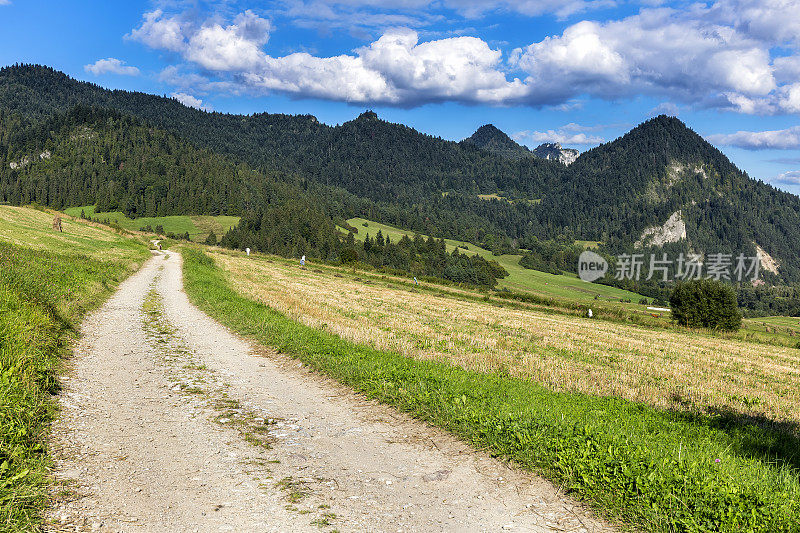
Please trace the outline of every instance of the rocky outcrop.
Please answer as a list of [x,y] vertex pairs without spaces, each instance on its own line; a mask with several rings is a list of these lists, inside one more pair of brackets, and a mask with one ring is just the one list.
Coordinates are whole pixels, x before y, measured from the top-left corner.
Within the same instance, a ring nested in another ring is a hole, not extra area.
[[759,245],[756,243],[754,243],[761,267],[762,269],[777,275],[779,272],[779,263]]
[[573,163],[579,155],[579,150],[568,148],[563,148],[560,143],[545,143],[540,145],[532,151],[534,155],[541,158],[551,160],[555,160],[567,165]]
[[[25,156],[18,161],[9,163],[9,167],[13,170],[21,169],[25,167],[32,162],[31,156]],[[40,160],[51,159],[51,152],[46,150],[38,155]]]
[[667,243],[672,243],[687,239],[686,225],[682,217],[681,211],[675,211],[662,226],[652,226],[645,229],[641,237],[635,244],[636,247],[641,247],[645,245],[662,246]]

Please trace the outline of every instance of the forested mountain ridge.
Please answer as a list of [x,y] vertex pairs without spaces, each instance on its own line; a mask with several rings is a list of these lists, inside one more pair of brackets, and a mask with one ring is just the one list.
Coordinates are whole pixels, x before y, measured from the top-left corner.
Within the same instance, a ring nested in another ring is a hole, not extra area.
[[678,212],[686,226],[686,245],[696,251],[728,253],[754,252],[756,243],[774,257],[780,257],[782,272],[794,280],[800,276],[800,198],[753,179],[739,169],[722,153],[675,117],[659,116],[638,126],[622,137],[581,154],[550,193],[543,198],[538,215],[556,228],[568,228],[585,239],[617,242],[619,247],[639,240],[645,229],[663,224]]
[[94,204],[97,211],[121,211],[131,217],[176,215],[180,214],[237,215],[249,220],[260,220],[278,213],[270,224],[264,226],[258,242],[265,246],[261,251],[289,255],[305,253],[326,259],[335,259],[344,241],[334,225],[335,207],[352,199],[345,192],[332,189],[321,191],[311,184],[263,172],[206,149],[198,148],[185,140],[112,110],[78,106],[63,114],[57,113],[41,123],[25,126],[15,117],[0,109],[0,200],[20,205],[35,203],[61,208]]
[[[242,164],[236,164],[208,150],[196,148],[185,141],[161,130],[148,127],[135,119],[111,110],[77,106],[65,114],[57,114],[35,126],[20,128],[18,122],[0,109],[0,145],[5,148],[0,156],[0,189],[5,200],[15,204],[37,203],[58,208],[80,205],[96,204],[98,211],[122,211],[132,217],[186,214],[237,215],[268,202],[278,191],[272,190],[278,183]],[[297,193],[281,183],[281,194]]]
[[[538,198],[550,184],[543,182],[558,178],[559,164],[535,160],[520,166],[479,149],[425,135],[405,126],[385,122],[368,113],[360,118],[336,127],[320,124],[314,117],[306,115],[294,116],[264,113],[245,116],[208,112],[186,107],[173,99],[143,93],[104,89],[96,85],[77,81],[51,68],[37,65],[16,65],[0,69],[0,108],[26,124],[47,120],[52,113],[67,112],[76,105],[102,107],[130,115],[181,137],[200,147],[204,147],[267,172],[278,172],[303,181],[339,188],[333,196],[334,210],[355,209],[350,216],[361,214],[431,235],[455,237],[492,246],[535,230],[531,206],[525,203],[513,204],[481,201],[476,194],[496,192],[498,186],[508,190],[511,195]],[[349,200],[350,207],[342,206],[341,189],[356,193]],[[330,204],[330,193],[322,193],[322,204]],[[399,153],[413,156],[399,159]]]
[[557,171],[557,165],[548,161],[534,160],[516,164],[494,154],[421,133],[409,127],[380,120],[373,112],[365,112],[357,119],[338,126],[325,126],[309,115],[294,116],[264,113],[245,116],[202,111],[184,106],[175,100],[143,93],[104,89],[96,85],[78,81],[50,68],[36,65],[19,65],[0,69],[0,107],[32,121],[42,120],[55,112],[64,112],[76,105],[110,108],[139,118],[197,144],[254,166],[299,173],[330,185],[337,185],[361,196],[383,199],[388,194],[417,198],[435,191],[452,190],[474,194],[499,190],[539,197]]
[[[515,240],[533,236],[543,239],[562,237],[602,241],[615,250],[630,249],[646,233],[679,213],[686,230],[686,240],[672,245],[703,252],[749,251],[757,243],[778,261],[782,278],[800,281],[800,202],[797,197],[752,179],[735,167],[725,156],[677,119],[663,116],[649,120],[622,137],[581,154],[570,166],[533,157],[510,159],[469,143],[448,141],[379,119],[372,111],[338,126],[323,125],[310,115],[291,116],[265,113],[245,116],[199,111],[169,98],[133,92],[109,90],[71,78],[46,66],[20,65],[0,69],[0,118],[8,126],[0,131],[3,165],[0,198],[15,202],[36,201],[59,207],[80,202],[116,205],[134,216],[184,209],[211,213],[230,213],[233,205],[248,210],[249,229],[264,232],[256,221],[276,217],[286,203],[277,202],[275,195],[290,194],[327,232],[338,219],[363,216],[439,237],[452,237],[482,245],[499,252],[512,252]],[[132,128],[134,138],[153,128],[166,140],[149,139],[144,143],[156,152],[165,148],[181,170],[190,168],[188,161],[173,158],[175,151],[186,151],[190,160],[202,152],[209,162],[223,160],[220,183],[208,183],[211,200],[187,198],[204,190],[198,170],[190,181],[196,188],[171,180],[169,166],[142,168],[139,173],[151,176],[152,184],[128,174],[137,166],[87,167],[85,159],[74,158],[32,161],[53,143],[73,154],[73,133],[53,136],[53,121],[77,120],[75,113],[96,113],[110,109],[117,129],[100,138],[116,143],[130,141],[119,128]],[[479,140],[507,148],[521,147],[496,128],[486,126]],[[79,192],[73,182],[88,171],[95,181]],[[286,252],[317,238],[309,228],[302,240],[280,249]],[[125,182],[131,195],[101,195]],[[289,189],[264,193],[260,181]],[[32,158],[30,167],[9,168],[24,157]],[[336,243],[324,237],[329,253],[337,254]],[[31,174],[36,169],[50,168],[49,177]]]
[[[147,126],[137,119],[108,109],[77,106],[65,114],[58,113],[41,123],[22,127],[18,119],[0,109],[0,198],[15,204],[39,203],[61,209],[68,206],[95,204],[97,211],[121,211],[133,218],[187,214],[241,215],[241,224],[222,237],[222,245],[292,256],[305,255],[330,260],[348,257],[383,267],[475,285],[492,286],[507,273],[495,263],[476,256],[446,253],[444,240],[391,242],[387,239],[366,240],[363,247],[357,247],[352,235],[345,237],[336,227],[330,194],[334,189],[317,190],[308,183],[269,175],[205,149],[199,149],[168,132]],[[350,196],[342,194],[340,198],[345,204]]]

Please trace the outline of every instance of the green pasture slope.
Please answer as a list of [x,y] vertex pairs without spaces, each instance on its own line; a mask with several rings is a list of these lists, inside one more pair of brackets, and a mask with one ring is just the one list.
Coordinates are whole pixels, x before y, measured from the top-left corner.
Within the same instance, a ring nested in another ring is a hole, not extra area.
[[[613,300],[628,299],[635,303],[642,297],[638,294],[612,287],[596,284],[585,283],[573,275],[556,275],[525,268],[519,265],[520,255],[506,255],[496,256],[489,251],[473,244],[445,238],[449,252],[459,247],[461,251],[479,255],[487,259],[495,260],[509,272],[509,276],[499,281],[498,288],[506,288],[518,291],[530,292],[543,296],[565,298],[573,300],[593,300],[597,294],[600,298]],[[346,222],[359,230],[355,238],[362,241],[366,235],[374,237],[380,229],[384,236],[389,236],[394,243],[406,235],[413,237],[416,233],[361,218],[352,218]]]
[[778,316],[770,316],[768,317],[762,317],[747,319],[746,318],[745,323],[754,325],[754,326],[767,324],[766,325],[771,327],[792,329],[796,331],[800,331],[800,317]]
[[240,217],[230,216],[185,215],[158,217],[147,217],[131,219],[121,212],[114,212],[94,213],[94,206],[66,208],[65,213],[72,216],[79,217],[82,211],[88,217],[102,221],[107,219],[118,224],[127,230],[136,231],[149,225],[154,229],[157,225],[162,225],[166,233],[173,233],[182,235],[188,232],[192,240],[196,242],[203,242],[213,230],[218,239],[239,222]]
[[63,234],[52,230],[53,214],[27,208],[0,206],[0,531],[36,531],[42,523],[42,512],[46,505],[49,463],[46,446],[47,427],[54,410],[53,395],[57,387],[55,376],[62,357],[67,354],[81,319],[88,311],[99,306],[118,284],[135,270],[150,254],[143,242],[79,221],[63,219]]
[[776,424],[759,424],[736,416],[664,411],[634,402],[575,393],[554,393],[537,384],[502,374],[483,374],[445,363],[414,359],[347,341],[325,330],[303,325],[264,305],[244,297],[231,288],[228,277],[202,250],[183,246],[185,289],[192,301],[231,329],[290,355],[362,393],[446,429],[480,449],[485,450],[545,476],[614,521],[649,532],[737,532],[792,533],[800,531],[800,441],[795,430],[781,428]]

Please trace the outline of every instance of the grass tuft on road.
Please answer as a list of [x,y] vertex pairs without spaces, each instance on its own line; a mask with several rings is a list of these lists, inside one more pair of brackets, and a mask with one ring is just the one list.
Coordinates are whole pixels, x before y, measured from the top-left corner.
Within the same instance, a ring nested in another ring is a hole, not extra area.
[[[57,389],[55,374],[75,335],[78,324],[87,311],[100,305],[118,283],[134,271],[148,253],[144,245],[96,228],[76,223],[67,223],[63,234],[46,230],[54,215],[29,209],[0,207],[0,531],[33,531],[40,526],[47,499],[49,462],[46,450],[47,428],[54,412],[53,394]],[[25,241],[37,249],[22,245]]]
[[184,248],[185,289],[194,303],[234,330],[295,357],[356,390],[448,430],[472,444],[548,477],[610,518],[651,531],[800,532],[800,484],[798,480],[798,441],[796,433],[774,431],[765,425],[743,423],[723,417],[662,411],[636,402],[571,393],[557,393],[531,382],[501,374],[476,373],[445,363],[413,359],[350,342],[328,332],[297,323],[265,305],[240,296],[229,285],[225,275],[203,251]]

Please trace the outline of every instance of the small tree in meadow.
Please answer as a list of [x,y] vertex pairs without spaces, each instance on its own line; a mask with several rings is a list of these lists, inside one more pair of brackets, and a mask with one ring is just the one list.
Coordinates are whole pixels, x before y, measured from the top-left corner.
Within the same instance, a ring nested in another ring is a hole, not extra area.
[[670,297],[670,304],[673,318],[678,324],[688,327],[716,329],[726,331],[736,331],[741,327],[742,317],[738,307],[736,292],[733,287],[715,280],[703,279],[680,282],[676,285]]
[[342,263],[347,264],[354,263],[358,261],[359,257],[357,250],[351,247],[347,247],[341,251],[340,255],[340,259]]
[[209,245],[213,245],[212,246],[217,244],[217,237],[213,231],[209,233],[209,234],[205,241],[205,244]]

